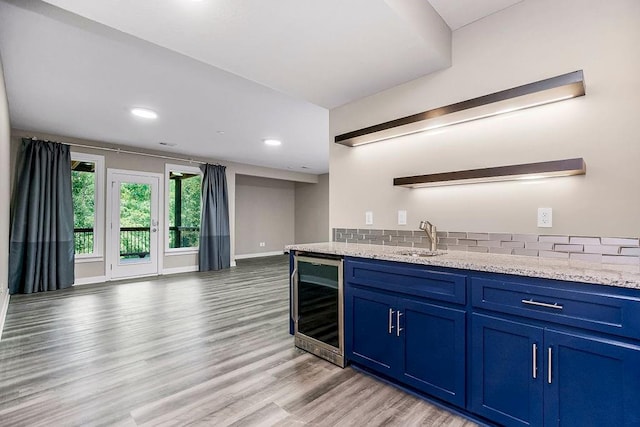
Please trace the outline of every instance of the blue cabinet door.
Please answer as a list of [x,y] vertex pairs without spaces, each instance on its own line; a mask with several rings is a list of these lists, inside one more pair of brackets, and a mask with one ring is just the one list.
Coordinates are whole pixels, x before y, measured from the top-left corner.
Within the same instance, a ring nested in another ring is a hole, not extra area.
[[465,407],[465,311],[430,304],[407,299],[399,299],[400,314],[400,335],[403,346],[403,358],[401,366],[401,380],[417,389],[461,407]]
[[348,286],[345,293],[345,346],[348,359],[389,376],[393,376],[397,374],[399,362],[401,358],[401,342],[396,333],[396,322],[397,298],[381,293],[368,291]]
[[472,325],[471,372],[471,411],[506,426],[541,426],[543,422],[543,341],[544,332],[542,328],[474,313],[471,320]]
[[[570,333],[545,330],[545,426],[594,426],[603,427],[640,426],[640,347],[601,338]],[[549,349],[551,349],[551,369],[549,370]]]

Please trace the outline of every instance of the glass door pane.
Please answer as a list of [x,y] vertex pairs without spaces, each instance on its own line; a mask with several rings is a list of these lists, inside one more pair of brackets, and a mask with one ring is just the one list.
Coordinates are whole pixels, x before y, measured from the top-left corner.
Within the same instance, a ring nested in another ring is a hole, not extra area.
[[119,237],[120,243],[119,264],[147,263],[150,262],[151,230],[151,184],[121,182],[120,188],[120,230]]

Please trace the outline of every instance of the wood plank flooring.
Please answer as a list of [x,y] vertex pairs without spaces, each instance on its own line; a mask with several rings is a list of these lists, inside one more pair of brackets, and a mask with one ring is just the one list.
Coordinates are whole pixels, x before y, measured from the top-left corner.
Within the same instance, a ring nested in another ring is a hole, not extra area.
[[286,256],[238,261],[238,267],[219,272],[195,273],[79,287],[41,294],[12,296],[0,347],[0,426],[266,426],[271,425],[284,426],[372,426],[379,425],[470,426],[474,424],[349,368],[343,370],[295,348],[288,332],[288,272]]

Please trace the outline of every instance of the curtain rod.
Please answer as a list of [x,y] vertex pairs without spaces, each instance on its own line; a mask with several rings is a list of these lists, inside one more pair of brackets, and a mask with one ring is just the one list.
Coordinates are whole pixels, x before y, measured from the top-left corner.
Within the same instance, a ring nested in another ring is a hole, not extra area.
[[[152,157],[165,159],[169,160],[186,161],[190,163],[194,163],[213,164],[217,166],[222,166],[218,163],[212,163],[203,160],[191,158],[182,158],[170,156],[147,153],[125,150],[118,148],[113,148],[94,146],[82,144],[65,142],[63,144],[71,146],[91,149],[115,152],[119,154],[121,153],[128,154]],[[31,139],[34,140],[43,140],[38,137],[32,136]],[[45,140],[43,141],[50,142],[55,142],[53,141]]]

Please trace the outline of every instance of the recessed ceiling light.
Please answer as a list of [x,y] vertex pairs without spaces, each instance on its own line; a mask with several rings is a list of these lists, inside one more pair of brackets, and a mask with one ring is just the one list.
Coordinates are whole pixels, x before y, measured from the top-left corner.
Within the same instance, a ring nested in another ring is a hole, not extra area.
[[221,135],[225,134],[225,131],[221,130],[218,130],[217,133]]
[[157,113],[149,109],[141,108],[131,108],[131,113],[136,116],[148,119],[155,119],[158,117]]
[[266,145],[273,146],[278,146],[282,144],[280,140],[272,139],[265,139],[264,142]]

